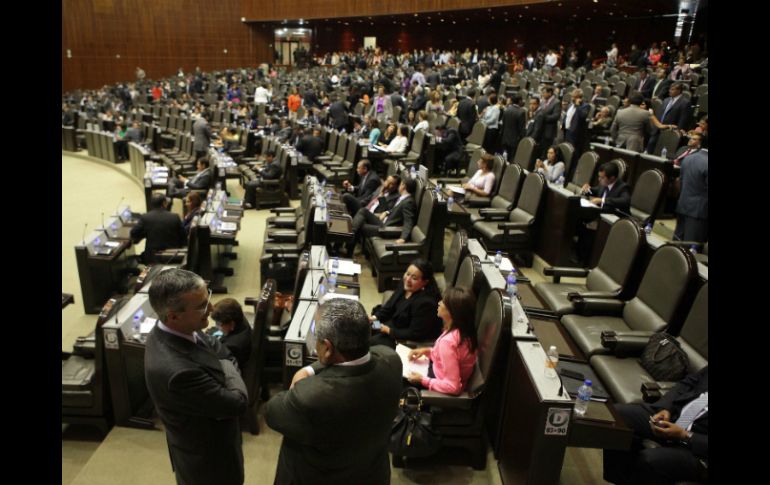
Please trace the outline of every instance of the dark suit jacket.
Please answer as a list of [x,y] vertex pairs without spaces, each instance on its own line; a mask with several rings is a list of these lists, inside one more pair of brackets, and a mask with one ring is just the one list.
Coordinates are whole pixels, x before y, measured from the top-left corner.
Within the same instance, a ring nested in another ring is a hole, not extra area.
[[227,335],[221,337],[220,342],[225,345],[230,352],[236,359],[240,370],[243,371],[251,353],[252,343],[252,331],[248,322],[244,320],[243,325],[234,329],[234,331]]
[[[621,180],[618,178],[612,188],[606,196],[602,212],[614,212],[614,210],[618,210],[626,214],[630,213],[630,209],[631,189]],[[600,185],[591,188],[591,195],[601,198],[604,188]]]
[[416,205],[414,197],[410,195],[399,203],[395,205],[386,218],[383,225],[387,227],[390,226],[402,226],[402,231],[400,237],[402,239],[408,240],[416,220],[417,214]]
[[699,150],[684,158],[681,163],[681,192],[677,204],[676,213],[685,215],[701,219],[708,219],[708,150]]
[[193,123],[194,146],[194,150],[198,152],[208,150],[212,135],[209,123],[205,119],[201,117]]
[[471,132],[475,123],[478,118],[478,114],[476,110],[476,107],[472,99],[466,96],[459,103],[457,109],[457,116],[460,121],[459,133],[464,140]]
[[242,485],[244,478],[239,417],[249,404],[244,383],[230,363],[224,364],[219,359],[231,359],[230,353],[217,340],[197,333],[208,344],[206,349],[189,341],[161,330],[156,325],[147,338],[144,362],[147,389],[165,428],[171,461],[179,484],[194,485],[227,484]]
[[666,79],[661,82],[659,86],[655,90],[655,86],[659,80],[653,78],[653,87],[654,91],[653,93],[653,97],[661,98],[662,99],[667,98],[669,93],[669,89],[671,85],[674,81],[670,79]]
[[590,109],[590,105],[586,103],[583,103],[577,107],[576,111],[572,118],[570,127],[566,127],[566,114],[565,116],[564,137],[566,141],[572,144],[578,153],[582,153],[583,147],[587,138],[588,122],[587,118]]
[[212,171],[210,167],[208,167],[202,171],[198,173],[187,181],[186,186],[187,188],[192,189],[201,190],[199,189],[208,190],[211,186]]
[[557,131],[557,126],[558,122],[561,117],[561,102],[554,96],[552,96],[551,101],[546,109],[543,104],[541,104],[543,117],[543,125],[542,140],[552,140],[556,137]]
[[399,284],[397,288],[386,303],[378,308],[373,313],[380,321],[390,326],[391,330],[390,336],[397,340],[408,340],[423,342],[435,340],[441,333],[442,325],[441,320],[437,317],[438,299],[430,295],[423,290],[413,294],[410,298],[406,300],[403,284]]
[[132,239],[137,242],[146,237],[145,250],[143,254],[144,261],[149,262],[155,261],[152,256],[155,252],[169,248],[178,248],[186,246],[186,234],[181,220],[178,215],[170,212],[164,209],[154,209],[147,213],[141,215],[137,224],[131,228],[130,234]]
[[332,366],[324,367],[317,363],[313,365],[316,375],[300,380],[293,389],[279,393],[266,404],[266,423],[284,436],[278,461],[276,484],[390,484],[390,465],[387,447],[393,421],[396,415],[401,389],[402,364],[397,354],[387,347],[375,346],[370,349],[371,361],[357,366]]
[[690,114],[692,110],[690,100],[681,94],[679,98],[668,111],[664,118],[663,114],[665,111],[667,105],[671,102],[673,98],[665,98],[656,115],[657,117],[662,124],[676,124],[680,129],[684,130],[688,128]]
[[361,177],[357,175],[359,184],[354,186],[353,196],[363,205],[366,205],[378,191],[382,183],[377,174],[372,170],[367,174],[367,178],[365,184],[361,185]]
[[379,203],[373,212],[376,214],[386,211],[392,210],[392,209],[399,197],[399,193],[395,190],[394,192],[386,194],[388,195],[378,197]]
[[[400,117],[403,121],[406,115],[407,109],[406,102],[402,96],[398,93],[392,93],[391,96],[391,101],[393,108],[399,106],[402,108]],[[394,120],[397,121],[399,120]]]
[[534,116],[531,120],[531,124],[528,119],[528,122],[526,132],[526,136],[531,137],[539,144],[542,142],[543,124],[543,111],[541,110],[536,111]]
[[516,148],[519,142],[525,134],[526,112],[520,106],[514,105],[509,105],[503,112],[502,117],[503,125],[501,139],[504,146]]
[[297,148],[309,161],[314,162],[316,157],[323,153],[323,141],[318,137],[310,135],[306,135],[298,142]]
[[648,76],[642,89],[640,90],[641,79],[637,80],[632,87],[632,91],[637,91],[641,93],[645,99],[650,99],[653,95],[653,90],[657,81],[649,76]]
[[277,180],[281,178],[282,174],[282,168],[276,157],[273,162],[267,165],[259,171],[260,177],[265,180]]
[[328,111],[332,121],[333,126],[338,130],[347,127],[348,123],[348,114],[344,104],[340,100],[331,104]]
[[[663,395],[663,397],[650,406],[657,411],[665,409],[671,413],[671,422],[677,421],[683,408],[690,402],[699,397],[701,393],[708,391],[708,366],[697,372],[689,375],[673,388]],[[692,431],[691,449],[695,455],[704,458],[708,459],[708,412],[707,412],[693,422]]]

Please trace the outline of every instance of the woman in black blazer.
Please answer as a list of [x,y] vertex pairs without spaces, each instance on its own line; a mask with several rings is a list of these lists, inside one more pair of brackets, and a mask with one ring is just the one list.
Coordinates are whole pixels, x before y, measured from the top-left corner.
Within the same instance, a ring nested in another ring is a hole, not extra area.
[[432,265],[428,260],[416,259],[408,267],[402,279],[402,283],[385,304],[375,308],[369,318],[372,322],[376,320],[382,322],[380,328],[370,341],[370,345],[386,345],[395,349],[397,339],[421,342],[433,341],[440,335],[442,327],[441,321],[437,316],[438,303],[440,296],[434,277]]

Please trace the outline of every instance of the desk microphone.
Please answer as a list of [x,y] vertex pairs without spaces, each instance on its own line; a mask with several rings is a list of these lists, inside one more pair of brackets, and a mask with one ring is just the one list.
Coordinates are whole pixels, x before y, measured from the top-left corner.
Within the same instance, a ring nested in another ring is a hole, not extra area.
[[85,246],[85,237],[87,229],[87,223],[86,221],[84,228],[82,239],[82,245]]
[[105,213],[101,212],[101,220],[102,226],[101,224],[101,229],[106,231],[106,227],[104,221],[104,214]]
[[120,215],[118,211],[119,211],[120,206],[125,199],[125,197],[121,197],[119,203],[116,208],[115,215]]

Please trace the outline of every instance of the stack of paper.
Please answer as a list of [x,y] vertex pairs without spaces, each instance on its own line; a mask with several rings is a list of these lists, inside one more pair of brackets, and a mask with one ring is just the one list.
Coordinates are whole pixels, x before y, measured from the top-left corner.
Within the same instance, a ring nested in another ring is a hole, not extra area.
[[411,372],[417,373],[423,376],[427,376],[430,361],[428,357],[424,356],[411,362],[408,357],[412,349],[402,344],[398,344],[396,348],[397,353],[401,359],[403,368],[402,373],[403,376],[408,378]]

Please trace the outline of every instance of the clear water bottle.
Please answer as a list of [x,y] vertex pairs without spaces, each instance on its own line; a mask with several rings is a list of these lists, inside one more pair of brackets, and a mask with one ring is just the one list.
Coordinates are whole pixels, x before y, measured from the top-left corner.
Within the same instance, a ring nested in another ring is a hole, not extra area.
[[320,283],[317,292],[318,290],[318,297],[319,299],[323,297],[326,293],[326,289],[325,285],[321,284]]
[[547,353],[547,358],[545,364],[545,376],[548,378],[557,378],[557,372],[556,370],[559,359],[559,355],[556,346],[552,345],[549,349]]
[[325,222],[328,224],[330,221],[330,213],[328,209],[329,208],[324,207],[325,217]]
[[697,246],[695,245],[691,245],[690,250],[690,251],[693,255],[697,255],[698,253]]
[[140,322],[138,316],[135,316],[133,320],[132,331],[132,335],[135,340],[140,341],[141,341],[141,331]]
[[324,199],[323,197],[320,202],[320,209],[325,210],[327,206],[325,197]]
[[501,251],[498,250],[494,258],[494,264],[496,268],[499,268],[502,262],[502,255]]
[[664,147],[661,151],[661,157],[663,158],[667,158],[667,149]]
[[508,155],[507,150],[504,150],[503,153],[503,160],[506,161],[508,160]]
[[336,271],[332,270],[329,275],[327,279],[327,293],[332,293],[336,292],[337,275]]
[[650,223],[648,223],[645,227],[644,231],[646,235],[650,235],[652,232],[652,224]]
[[332,271],[336,273],[339,271],[339,267],[340,263],[339,261],[339,257],[334,257],[332,260]]
[[436,198],[439,202],[442,199],[441,194],[441,189],[439,185],[437,183],[434,190]]
[[454,203],[454,199],[451,195],[447,200],[447,209],[451,211],[452,208]]
[[512,270],[508,275],[506,279],[506,291],[512,301],[518,298],[518,293],[516,276]]
[[216,191],[220,191],[222,187],[222,185],[220,181],[218,181],[215,183],[215,187]]
[[416,169],[414,165],[410,168],[410,176],[412,179],[416,179]]
[[590,379],[586,379],[583,385],[579,388],[577,397],[575,401],[574,408],[574,412],[579,416],[583,416],[586,411],[593,392],[592,387],[592,382]]
[[332,191],[330,190],[329,189],[326,193],[326,201],[330,201],[332,197]]

